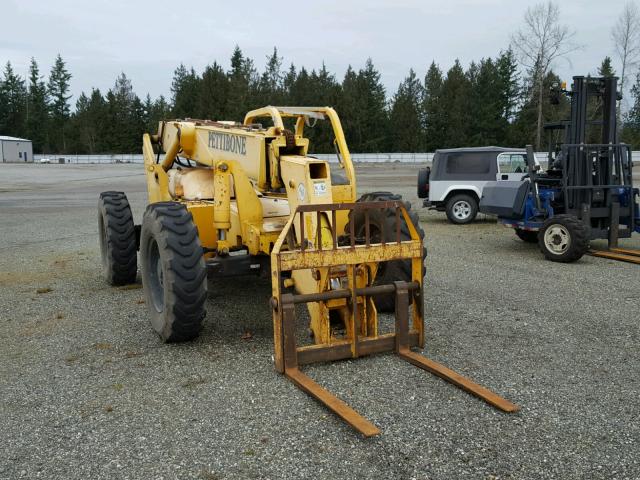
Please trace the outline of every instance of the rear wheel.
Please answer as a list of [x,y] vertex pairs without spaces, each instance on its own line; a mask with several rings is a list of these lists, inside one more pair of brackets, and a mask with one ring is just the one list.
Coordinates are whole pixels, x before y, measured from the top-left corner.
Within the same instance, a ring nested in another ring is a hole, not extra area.
[[467,224],[471,222],[476,218],[478,210],[478,202],[473,196],[466,194],[458,194],[453,196],[447,201],[446,208],[446,213],[449,221],[455,224]]
[[581,220],[574,216],[570,215],[557,215],[546,220],[540,230],[538,237],[538,243],[542,252],[548,260],[567,263],[576,261],[582,257],[589,249],[589,234],[588,229]]
[[135,227],[129,203],[125,194],[121,192],[109,191],[100,193],[98,208],[99,236],[103,274],[109,285],[123,285],[135,282],[137,273],[137,248]]
[[174,342],[190,340],[198,336],[206,313],[204,306],[207,292],[206,275],[206,268],[197,229],[193,222],[191,214],[184,205],[174,202],[162,202],[149,205],[145,213],[142,226],[140,246],[141,250],[141,272],[146,301],[154,330],[167,342]]
[[520,229],[516,228],[515,231],[516,235],[523,241],[527,243],[538,243],[538,233],[539,232],[535,231]]
[[[385,241],[390,243],[396,241],[395,216],[395,210],[391,209],[384,210],[370,210],[370,231],[371,241],[376,243],[381,241],[383,230],[385,235]],[[394,261],[384,262],[379,265],[375,280],[373,285],[387,284],[397,281],[412,281],[411,260],[399,260]],[[349,217],[349,222],[346,226],[345,232],[350,232],[350,222],[355,222],[354,228],[356,236],[361,238],[365,237],[365,220],[363,212],[351,211]],[[363,195],[357,202],[388,201],[402,200],[402,196],[388,192],[374,192]],[[373,297],[378,311],[383,312],[393,312],[395,308],[395,294],[386,294]],[[424,239],[424,232],[420,225],[417,213],[411,210],[410,202],[404,202],[405,207],[421,238]],[[411,239],[407,223],[401,217],[401,240],[407,240]],[[423,260],[428,252],[423,247]]]

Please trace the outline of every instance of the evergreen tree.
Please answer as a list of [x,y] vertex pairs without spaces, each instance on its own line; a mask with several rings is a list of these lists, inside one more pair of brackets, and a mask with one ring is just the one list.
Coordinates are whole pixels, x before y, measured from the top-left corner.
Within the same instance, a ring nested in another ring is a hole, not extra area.
[[229,120],[240,122],[244,121],[244,115],[250,110],[257,107],[258,102],[255,101],[256,79],[256,72],[251,59],[245,58],[240,48],[236,46],[231,58],[231,68],[227,75],[229,82],[229,92],[226,100],[225,111]]
[[[461,147],[469,144],[469,132],[471,117],[470,107],[471,91],[471,84],[469,78],[465,74],[459,61],[457,59],[454,64],[448,71],[442,87],[442,114],[444,126],[444,133],[441,146],[446,148]],[[473,73],[469,76],[473,77],[476,73]]]
[[258,100],[261,105],[282,105],[284,98],[284,86],[283,84],[284,76],[282,72],[282,58],[278,56],[278,52],[275,46],[272,55],[268,56],[265,70],[260,78],[258,86]]
[[375,68],[372,59],[368,58],[363,69],[359,70],[357,78],[360,122],[358,121],[360,142],[358,152],[378,152],[384,149],[388,144],[387,135],[388,125],[386,93],[385,89],[381,81],[381,75]]
[[170,118],[171,114],[171,107],[163,95],[160,95],[153,103],[147,114],[147,120],[146,131],[155,134],[158,130],[159,122]]
[[425,84],[424,97],[422,107],[422,112],[425,136],[424,143],[427,151],[434,151],[442,146],[444,139],[446,126],[444,113],[442,105],[442,98],[443,80],[442,73],[435,61],[432,61],[425,77]]
[[141,138],[145,130],[144,106],[133,90],[131,82],[123,72],[117,77],[114,87],[108,91],[107,96],[105,127],[109,140],[106,146],[107,151],[115,153],[139,151]]
[[88,109],[89,111],[89,99],[83,91],[76,102],[75,111],[72,116],[70,122],[73,127],[68,138],[71,148],[74,153],[87,153],[91,154],[95,153],[95,146],[89,134],[92,126],[89,121]]
[[49,115],[48,94],[46,86],[39,72],[39,68],[34,58],[32,57],[29,70],[29,84],[26,121],[26,135],[28,139],[32,140],[33,150],[40,153],[48,150],[48,137]]
[[611,77],[616,75],[612,65],[612,61],[610,57],[606,56],[603,60],[601,64],[598,68],[597,72],[599,77]]
[[498,66],[490,58],[481,60],[474,75],[469,75],[470,89],[471,94],[470,99],[470,129],[468,139],[469,146],[496,145],[503,143],[508,123],[504,116],[503,97]]
[[371,59],[367,59],[365,67],[356,74],[353,68],[349,66],[342,83],[339,98],[335,106],[340,116],[350,149],[356,152],[377,152],[385,149],[387,140],[387,118],[385,89],[381,82],[379,73],[375,68]]
[[302,67],[290,87],[289,92],[289,96],[292,103],[297,106],[307,106],[314,105],[313,98],[314,93],[311,88],[311,77],[306,68]]
[[361,123],[363,116],[361,109],[361,103],[359,99],[359,87],[358,76],[350,64],[342,81],[341,90],[341,95],[337,106],[343,129],[346,138],[350,149],[358,152],[362,151],[362,142],[363,144],[362,133],[363,127]]
[[[515,115],[517,111],[521,94],[520,78],[518,72],[518,64],[513,51],[509,48],[508,50],[501,52],[495,62],[498,72],[499,79],[500,99],[502,116],[509,125],[515,120]],[[504,137],[503,142],[508,136],[508,132],[504,132]]]
[[[317,73],[314,69],[309,77],[303,77],[299,76],[299,81],[306,81],[303,91],[307,96],[301,105],[306,106],[333,106],[338,104],[341,94],[341,88],[334,75],[330,73],[323,62],[322,66]],[[333,131],[328,121],[323,122],[318,122],[314,128],[307,128],[306,132],[310,142],[310,151],[317,153],[330,153],[335,151]]]
[[67,153],[66,136],[66,129],[70,114],[70,106],[69,101],[71,97],[69,93],[71,75],[67,69],[65,63],[59,53],[56,58],[49,77],[48,86],[48,94],[50,98],[50,111],[51,117],[50,140],[52,149],[57,153]]
[[[101,153],[107,151],[108,140],[103,133],[103,128],[105,128],[107,120],[107,108],[106,101],[99,89],[92,89],[87,111],[87,145],[89,150]],[[121,152],[127,152],[124,150],[118,150]]]
[[[72,152],[80,154],[92,154],[105,153],[111,151],[107,146],[112,143],[109,134],[112,126],[108,124],[106,114],[106,103],[99,89],[93,89],[89,98],[83,91],[76,103],[76,108],[71,118],[70,122],[73,127],[72,129],[73,135],[70,139],[72,143]],[[126,150],[117,148],[117,146],[113,148],[120,153],[130,153]]]
[[200,90],[197,114],[199,118],[215,120],[227,120],[228,114],[226,110],[227,105],[226,101],[229,94],[229,81],[222,67],[214,61],[213,65],[206,66],[200,82]]
[[289,68],[283,79],[283,94],[285,99],[283,103],[290,105],[294,105],[295,103],[292,99],[292,89],[295,84],[297,77],[297,73],[296,68],[292,62]]
[[14,71],[10,62],[6,62],[3,79],[0,83],[0,134],[18,137],[25,137],[25,132],[26,108],[27,92],[24,79],[20,78]]
[[423,102],[424,89],[420,81],[417,77],[413,69],[410,69],[409,74],[400,85],[392,100],[389,130],[392,151],[399,152],[419,152],[424,150],[424,136],[422,126],[421,106]]
[[173,115],[178,118],[193,118],[197,116],[198,112],[198,106],[200,91],[200,81],[194,69],[187,70],[183,64],[179,64],[181,65],[174,71],[174,75],[171,86],[173,109]]

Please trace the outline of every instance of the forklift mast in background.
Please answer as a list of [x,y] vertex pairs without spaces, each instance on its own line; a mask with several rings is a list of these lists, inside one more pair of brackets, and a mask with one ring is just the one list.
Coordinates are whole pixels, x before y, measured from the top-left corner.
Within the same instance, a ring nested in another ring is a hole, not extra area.
[[[635,228],[633,202],[624,200],[632,195],[632,173],[631,152],[628,145],[617,143],[617,116],[616,103],[620,96],[617,90],[617,77],[595,77],[575,76],[570,92],[554,85],[553,94],[558,101],[560,93],[567,95],[571,102],[571,112],[569,121],[544,125],[546,130],[564,129],[564,143],[554,145],[550,141],[549,156],[549,171],[537,179],[542,184],[552,186],[555,180],[561,191],[556,197],[562,201],[562,213],[577,216],[591,231],[591,238],[608,238],[610,247],[616,247],[619,236],[629,237]],[[600,143],[588,143],[589,139],[599,138]]]

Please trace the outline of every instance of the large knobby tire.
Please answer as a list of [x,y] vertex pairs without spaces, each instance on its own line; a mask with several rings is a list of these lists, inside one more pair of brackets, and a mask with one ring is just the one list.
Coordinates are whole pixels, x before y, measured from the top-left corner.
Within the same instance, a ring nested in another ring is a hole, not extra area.
[[[384,229],[385,241],[391,243],[396,241],[395,210],[391,209],[382,210],[370,210],[370,231],[371,241],[377,244],[381,239],[381,233]],[[398,281],[412,281],[411,260],[398,260],[380,263],[373,285],[389,284]],[[365,217],[362,211],[350,211],[349,220],[345,228],[345,233],[350,233],[350,222],[354,222],[354,230],[357,238],[365,238]],[[363,195],[357,202],[385,201],[397,201],[402,200],[402,196],[388,192],[374,192]],[[378,311],[383,312],[393,312],[395,308],[395,294],[386,294],[373,297]],[[410,202],[404,202],[405,207],[421,238],[424,239],[424,232],[420,225],[417,213],[411,210]],[[407,224],[401,216],[401,240],[407,240],[411,238]],[[423,261],[428,251],[423,246]],[[424,274],[424,262],[423,264],[423,276]]]
[[206,270],[202,247],[191,214],[184,205],[174,202],[159,202],[148,206],[143,219],[140,244],[142,281],[152,326],[165,342],[176,342],[189,340],[199,336],[206,312],[204,307],[207,293]]
[[538,231],[527,230],[516,228],[515,230],[516,236],[526,243],[538,243]]
[[100,193],[98,205],[98,217],[99,237],[103,274],[109,285],[123,285],[135,282],[137,273],[137,250],[135,226],[129,203],[125,194],[121,192],[109,191]]
[[446,202],[446,213],[447,217],[451,223],[461,225],[471,223],[476,218],[478,211],[478,201],[472,195],[464,194],[455,194]]
[[582,221],[572,215],[556,215],[546,220],[539,232],[538,237],[538,243],[540,248],[546,259],[557,262],[562,262],[566,263],[573,262],[581,258],[589,250],[589,230]]

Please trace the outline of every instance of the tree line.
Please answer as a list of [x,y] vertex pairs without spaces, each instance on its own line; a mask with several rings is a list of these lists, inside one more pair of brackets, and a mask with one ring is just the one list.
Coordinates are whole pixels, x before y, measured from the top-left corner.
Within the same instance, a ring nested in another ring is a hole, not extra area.
[[[557,105],[550,102],[551,86],[561,81],[551,68],[553,59],[535,52],[545,52],[549,45],[532,41],[536,34],[535,28],[541,20],[557,27],[555,51],[572,51],[565,46],[571,32],[558,24],[558,7],[550,2],[528,9],[521,40],[514,49],[508,48],[495,56],[473,61],[465,67],[457,60],[446,70],[434,62],[422,71],[410,71],[394,92],[387,92],[381,80],[381,74],[369,57],[360,69],[349,67],[341,78],[328,70],[324,63],[310,70],[306,66],[285,65],[276,48],[267,58],[264,70],[259,72],[253,60],[236,47],[231,56],[228,70],[215,60],[200,72],[181,64],[175,69],[170,89],[172,98],[137,97],[129,78],[122,72],[106,94],[95,88],[88,94],[82,93],[71,108],[70,84],[72,76],[61,56],[57,56],[46,81],[35,59],[31,60],[28,77],[21,78],[7,61],[0,83],[0,134],[27,138],[33,141],[34,153],[125,153],[140,151],[142,133],[156,131],[159,120],[173,118],[191,118],[242,121],[247,111],[267,105],[333,106],[340,115],[350,149],[354,152],[421,152],[464,146],[498,145],[520,147],[529,144],[544,148],[540,133],[544,122],[562,120],[568,117],[569,104],[565,97]],[[622,120],[621,139],[640,148],[640,73],[631,89],[632,101]],[[325,127],[307,128],[313,153],[333,152],[332,136]],[[599,76],[615,75],[611,58],[606,57],[595,71]],[[630,58],[621,63],[628,70],[633,63]]]

